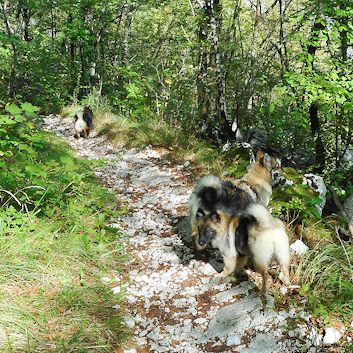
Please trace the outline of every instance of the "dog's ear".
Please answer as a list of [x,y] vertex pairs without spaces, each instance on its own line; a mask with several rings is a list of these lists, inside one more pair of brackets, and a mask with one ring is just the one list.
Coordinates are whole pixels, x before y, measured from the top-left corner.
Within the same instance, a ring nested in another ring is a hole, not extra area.
[[260,162],[258,163],[262,164],[264,163],[265,152],[261,149],[259,149],[256,153],[256,162]]
[[205,211],[204,213],[203,209],[199,208],[196,213],[196,219],[200,219],[204,217],[205,215]]
[[267,153],[265,153],[263,158],[263,162],[262,164],[269,170],[273,169],[272,168],[272,157]]
[[263,161],[263,165],[270,171],[271,171],[274,169],[280,169],[281,167],[281,162],[279,158],[276,158],[267,153],[265,153]]
[[221,221],[221,217],[220,216],[217,212],[213,212],[210,216],[211,220],[215,223],[219,223]]

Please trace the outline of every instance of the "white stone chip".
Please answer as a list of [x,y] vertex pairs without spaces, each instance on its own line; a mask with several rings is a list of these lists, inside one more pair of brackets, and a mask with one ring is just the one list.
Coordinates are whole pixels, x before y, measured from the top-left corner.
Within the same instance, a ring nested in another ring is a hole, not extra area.
[[137,350],[134,348],[130,348],[132,349],[126,349],[122,352],[127,353],[137,353]]
[[325,329],[325,333],[323,338],[323,342],[325,345],[329,345],[337,343],[340,339],[342,335],[341,334],[338,330],[334,328],[329,327]]
[[280,290],[280,292],[283,296],[287,294],[288,290],[286,287],[281,287]]
[[204,273],[202,274],[209,275],[213,275],[217,273],[217,272],[208,262],[204,267],[202,271]]
[[112,289],[113,294],[119,294],[121,290],[121,287],[119,286],[117,286],[113,288]]
[[237,346],[241,344],[241,336],[236,334],[232,335],[231,335],[227,337],[227,341],[226,342],[227,346]]
[[207,322],[207,319],[205,318],[197,318],[199,319],[195,319],[194,321],[196,324],[200,324],[201,325]]
[[128,328],[133,328],[135,326],[135,322],[132,318],[128,317],[124,317],[123,320],[125,324]]
[[111,281],[111,278],[107,277],[102,277],[101,280],[102,282],[107,283]]
[[300,256],[307,252],[309,249],[310,248],[306,245],[300,240],[296,240],[295,242],[290,245],[290,250],[296,254]]

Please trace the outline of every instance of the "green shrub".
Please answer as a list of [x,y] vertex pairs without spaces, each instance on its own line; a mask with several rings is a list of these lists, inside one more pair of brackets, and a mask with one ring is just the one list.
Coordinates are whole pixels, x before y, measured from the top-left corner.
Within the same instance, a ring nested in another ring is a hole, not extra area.
[[286,179],[292,181],[294,184],[281,187],[275,187],[273,190],[273,195],[271,203],[271,207],[273,208],[273,213],[278,216],[288,220],[295,219],[299,222],[304,221],[314,221],[320,219],[321,215],[317,208],[317,207],[322,201],[314,190],[307,185],[302,185],[303,176],[297,172],[292,168],[284,168],[283,175]]

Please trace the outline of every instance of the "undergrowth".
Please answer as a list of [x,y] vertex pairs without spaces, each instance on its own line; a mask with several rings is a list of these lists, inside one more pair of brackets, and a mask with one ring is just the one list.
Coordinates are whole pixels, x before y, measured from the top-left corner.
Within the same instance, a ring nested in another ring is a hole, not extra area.
[[353,312],[353,288],[352,284],[353,278],[353,268],[352,264],[353,254],[353,249],[352,245],[346,243],[321,240],[304,256],[297,269],[296,274],[301,280],[302,286],[300,293],[301,296],[308,297],[307,306],[316,315],[322,318],[328,323],[330,320],[330,314],[334,317],[340,317],[346,324],[350,324]]
[[[111,288],[117,284],[116,277],[121,269],[126,255],[119,239],[124,236],[121,231],[109,226],[109,220],[123,212],[117,206],[115,197],[97,183],[92,172],[93,162],[75,159],[67,145],[51,134],[38,130],[35,123],[35,108],[27,105],[17,106],[11,103],[0,115],[0,152],[3,157],[0,166],[1,197],[0,202],[0,352],[111,352],[128,336],[122,322],[123,311],[117,308],[122,299],[119,295],[114,295]],[[109,277],[111,281],[101,282],[103,277]]]

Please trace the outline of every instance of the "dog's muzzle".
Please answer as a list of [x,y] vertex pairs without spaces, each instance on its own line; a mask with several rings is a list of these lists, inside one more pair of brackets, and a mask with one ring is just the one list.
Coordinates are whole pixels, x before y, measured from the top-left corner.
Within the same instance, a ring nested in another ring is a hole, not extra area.
[[203,226],[199,226],[198,229],[199,233],[198,242],[201,248],[203,249],[205,248],[212,243],[213,239],[215,239],[216,235],[216,231],[208,227]]

